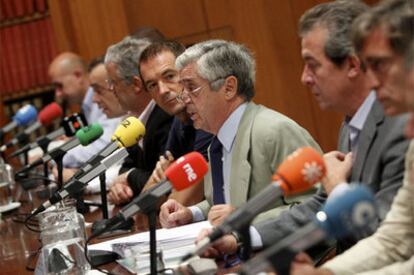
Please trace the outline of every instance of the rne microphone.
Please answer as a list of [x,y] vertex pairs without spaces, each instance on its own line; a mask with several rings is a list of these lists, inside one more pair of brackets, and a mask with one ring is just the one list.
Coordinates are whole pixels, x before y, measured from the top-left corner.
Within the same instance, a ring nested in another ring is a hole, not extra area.
[[19,174],[24,173],[32,169],[37,166],[47,162],[52,159],[56,159],[63,156],[66,152],[80,144],[84,146],[88,145],[100,137],[103,133],[103,128],[97,123],[88,126],[83,128],[76,132],[75,136],[65,143],[46,154],[41,158],[38,159],[32,163],[24,167],[16,173]]
[[96,164],[116,150],[116,149],[124,147],[128,148],[138,143],[138,142],[145,134],[145,127],[139,119],[135,117],[131,116],[122,121],[116,129],[114,133],[111,138],[111,142],[106,146],[102,150],[87,161],[76,173],[73,177],[78,177],[84,173],[88,171]]
[[137,197],[127,205],[115,216],[106,222],[102,228],[97,229],[90,239],[108,230],[117,226],[140,211],[145,212],[149,209],[152,209],[159,201],[161,197],[169,193],[173,189],[180,191],[198,183],[205,175],[208,170],[208,164],[202,155],[197,152],[191,152],[179,158],[168,167],[165,171],[166,179],[146,191]]
[[19,143],[22,144],[26,143],[29,138],[30,134],[37,130],[42,126],[47,126],[51,124],[56,119],[62,116],[63,112],[62,108],[58,104],[54,102],[44,107],[39,113],[37,117],[38,118],[36,122],[32,124],[22,132],[16,135],[16,137],[11,140],[6,144],[0,147],[0,152],[4,152],[8,148],[13,146]]
[[278,168],[272,179],[272,183],[236,210],[224,220],[222,224],[215,228],[209,236],[201,240],[196,246],[194,252],[185,256],[183,260],[187,259],[195,255],[201,255],[214,241],[231,232],[241,230],[250,224],[253,219],[260,213],[266,210],[273,203],[277,200],[280,200],[282,196],[287,196],[306,191],[322,179],[325,174],[325,166],[321,155],[313,147],[301,147],[287,157]]
[[34,211],[33,211],[31,215],[34,216],[43,211],[52,205],[64,199],[69,196],[72,196],[82,191],[86,187],[89,182],[104,172],[109,168],[124,159],[128,156],[128,151],[124,148],[120,148],[105,158],[88,171],[87,173],[78,179],[71,179],[68,183],[64,185],[62,189],[57,191],[44,203]]
[[4,134],[9,132],[18,126],[25,126],[31,123],[36,120],[37,116],[37,111],[35,107],[33,105],[27,104],[19,109],[13,117],[11,122],[6,125],[2,128],[0,130],[0,136],[1,138]]
[[65,117],[62,121],[60,128],[44,136],[37,138],[36,141],[26,145],[18,150],[17,150],[10,155],[10,157],[14,157],[24,153],[30,150],[40,146],[42,149],[46,150],[50,142],[60,136],[64,135],[68,137],[74,136],[77,131],[82,128],[88,125],[85,118],[83,114],[74,113],[70,116]]
[[322,209],[317,213],[313,222],[306,225],[292,234],[256,256],[242,266],[243,274],[257,274],[263,271],[270,271],[272,267],[277,271],[277,274],[289,274],[291,262],[298,253],[307,249],[327,238],[333,238],[340,239],[350,235],[358,235],[362,232],[367,231],[377,218],[377,213],[374,195],[369,191],[367,187],[359,184],[353,184],[349,185],[345,183],[336,187],[331,193]]

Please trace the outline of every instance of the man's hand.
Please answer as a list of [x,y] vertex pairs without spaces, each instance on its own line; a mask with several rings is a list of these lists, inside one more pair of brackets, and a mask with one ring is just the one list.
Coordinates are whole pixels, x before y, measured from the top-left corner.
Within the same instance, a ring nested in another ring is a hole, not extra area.
[[154,182],[158,183],[165,179],[165,175],[164,173],[165,171],[168,167],[174,160],[174,158],[170,151],[166,151],[165,156],[166,154],[166,157],[162,156],[160,156],[155,168],[151,176],[152,177]]
[[209,212],[208,215],[208,219],[210,223],[214,226],[217,226],[221,224],[235,209],[234,207],[228,204],[219,204],[211,207]]
[[291,266],[290,273],[292,275],[333,275],[333,273],[326,269],[316,269],[313,265],[313,263],[311,259],[308,255],[304,253],[299,253],[296,257]]
[[162,156],[159,157],[159,161],[156,164],[155,168],[152,173],[150,177],[146,183],[143,189],[144,192],[160,182],[165,179],[165,171],[174,160],[174,158],[170,151],[166,151],[166,154],[165,152],[166,157]]
[[[63,183],[65,183],[79,170],[76,168],[64,168],[62,171]],[[55,179],[58,179],[58,173],[57,168],[58,167],[54,166],[52,172],[53,175]]]
[[341,152],[337,151],[331,151],[333,152],[326,153],[323,157],[327,172],[325,177],[322,180],[322,184],[329,195],[332,190],[339,184],[347,181],[347,179],[351,172],[352,166],[352,153],[345,154]]
[[[229,234],[230,235],[226,235],[221,238],[217,240],[205,251],[202,256],[205,257],[214,258],[218,258],[222,256],[223,255],[232,255],[236,253],[237,251],[237,241],[233,235]],[[196,244],[197,243],[206,237],[211,234],[211,233],[214,229],[212,228],[208,228],[210,229],[203,229],[198,236],[196,240]]]
[[127,173],[124,173],[115,178],[109,190],[108,195],[108,201],[116,205],[124,204],[125,203],[131,200],[133,196],[133,192],[131,188],[129,186],[127,180]]
[[159,219],[160,217],[160,222],[163,228],[170,228],[186,224],[191,223],[193,219],[191,210],[172,199],[168,199],[165,203],[161,205]]

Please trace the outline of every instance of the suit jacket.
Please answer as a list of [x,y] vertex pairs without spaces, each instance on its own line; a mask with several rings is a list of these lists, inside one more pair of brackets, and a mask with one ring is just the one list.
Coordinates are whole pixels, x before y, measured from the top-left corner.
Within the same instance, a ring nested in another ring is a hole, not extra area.
[[341,255],[326,263],[323,267],[332,270],[336,274],[340,275],[351,274],[385,274],[413,274],[414,270],[414,184],[411,179],[413,174],[414,154],[414,142],[411,142],[409,151],[407,152],[405,170],[404,181],[403,185],[396,196],[392,204],[391,209],[387,215],[385,220],[374,235],[359,242],[353,247]]
[[129,155],[125,160],[120,170],[120,174],[132,169],[127,176],[128,183],[136,196],[140,194],[142,189],[153,171],[160,155],[164,154],[164,153],[169,131],[173,120],[173,117],[166,113],[157,105],[156,105],[150,115],[146,124],[146,132],[143,141],[143,149],[137,145],[129,149]]
[[[350,182],[358,182],[367,185],[375,194],[379,210],[379,217],[378,222],[374,227],[378,226],[379,222],[383,220],[390,207],[393,199],[397,191],[401,186],[404,172],[404,167],[405,153],[408,147],[408,141],[405,139],[403,131],[407,118],[406,116],[391,117],[386,117],[380,103],[376,100],[372,107],[359,137],[358,149],[351,173]],[[321,187],[317,193],[308,200],[300,205],[296,205],[287,211],[284,211],[279,217],[271,219],[255,225],[262,239],[264,247],[266,247],[278,242],[290,234],[294,232],[306,224],[311,222],[314,216],[326,200],[326,194]],[[346,152],[348,151],[348,141],[347,130],[343,127],[341,128],[339,142],[339,150]],[[339,242],[341,250],[351,246],[358,240],[350,239]],[[307,251],[314,257],[322,251],[321,248],[313,251]]]
[[[260,105],[249,102],[239,124],[232,151],[232,160],[230,176],[230,204],[235,207],[239,207],[270,184],[272,176],[278,166],[287,156],[300,147],[307,146],[311,146],[320,150],[320,148],[307,131],[301,127],[295,122],[287,117],[279,113]],[[206,217],[210,208],[213,203],[213,187],[210,167],[205,179],[204,186],[206,199],[197,205]],[[274,203],[269,209],[284,205],[281,201]],[[271,213],[265,212],[258,219],[264,218]]]

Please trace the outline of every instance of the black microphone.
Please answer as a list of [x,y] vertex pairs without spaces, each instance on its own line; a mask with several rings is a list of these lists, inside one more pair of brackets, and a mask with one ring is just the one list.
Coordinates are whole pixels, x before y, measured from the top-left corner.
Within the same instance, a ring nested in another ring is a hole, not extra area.
[[128,156],[128,151],[124,148],[120,148],[104,159],[99,163],[82,176],[77,179],[73,178],[66,183],[61,190],[57,191],[44,203],[34,211],[33,211],[31,215],[34,216],[43,211],[52,205],[60,201],[69,196],[72,196],[84,190],[88,183],[95,178],[104,172],[109,168],[115,164],[122,160]]
[[337,186],[329,196],[324,206],[315,216],[314,222],[308,224],[261,253],[257,255],[252,259],[242,266],[243,274],[257,274],[263,271],[269,271],[273,267],[279,275],[289,274],[290,265],[296,254],[309,248],[327,238],[333,238],[340,239],[350,235],[359,235],[368,230],[373,223],[377,218],[377,213],[375,205],[375,199],[371,191],[366,187],[360,184],[353,184],[349,185],[344,183],[343,185]]
[[140,211],[146,212],[145,211],[152,208],[158,203],[160,198],[170,192],[173,188],[178,191],[185,189],[199,182],[208,171],[208,165],[203,156],[197,152],[191,152],[179,158],[167,168],[165,172],[166,180],[159,183],[137,197],[127,205],[120,210],[120,212],[109,220],[104,223],[101,228],[97,228],[90,239],[122,223]]
[[74,113],[70,117],[66,117],[62,120],[60,128],[44,136],[37,138],[36,141],[26,145],[18,150],[17,150],[10,155],[10,157],[15,157],[37,147],[47,148],[48,144],[53,140],[60,136],[65,135],[68,137],[74,136],[77,131],[82,128],[87,126],[86,120],[83,114]]
[[53,149],[52,151],[28,165],[27,165],[17,172],[17,174],[21,174],[26,172],[32,169],[37,166],[47,162],[52,159],[56,159],[63,156],[66,152],[80,144],[85,146],[91,143],[100,137],[103,133],[103,128],[98,124],[96,123],[89,126],[83,128],[76,133],[76,137],[74,137],[62,145],[57,148]]
[[46,126],[51,124],[56,118],[60,117],[63,113],[62,109],[57,103],[53,102],[53,103],[47,105],[39,112],[38,116],[38,120],[27,128],[22,132],[20,133],[6,144],[0,147],[0,152],[4,152],[8,148],[17,144],[22,144],[27,143],[31,133],[32,133],[38,129],[42,126]]

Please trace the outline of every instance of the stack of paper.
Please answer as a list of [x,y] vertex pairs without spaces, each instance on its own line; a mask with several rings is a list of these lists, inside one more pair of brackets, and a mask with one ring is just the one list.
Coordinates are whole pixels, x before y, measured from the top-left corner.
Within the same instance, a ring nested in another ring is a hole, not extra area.
[[[162,262],[163,262],[165,268],[173,268],[177,266],[183,256],[192,251],[195,246],[194,242],[200,231],[205,228],[210,228],[211,226],[208,221],[203,221],[205,222],[194,223],[170,229],[159,229],[156,234],[157,242],[157,251],[161,252],[163,256]],[[129,236],[112,240],[89,246],[88,250],[99,250],[114,251],[121,255],[124,259],[119,261],[120,264],[127,268],[130,272],[137,273],[145,273],[149,271],[149,232],[144,232]]]

